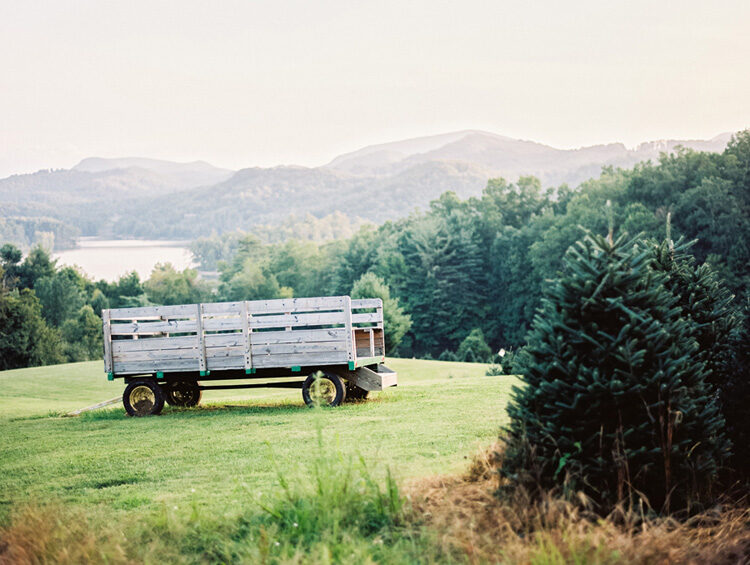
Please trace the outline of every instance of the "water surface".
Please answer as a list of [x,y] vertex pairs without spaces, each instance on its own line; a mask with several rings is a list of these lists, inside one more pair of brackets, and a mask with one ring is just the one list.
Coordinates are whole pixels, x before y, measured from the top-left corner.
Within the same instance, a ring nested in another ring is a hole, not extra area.
[[142,280],[147,279],[156,264],[167,262],[171,263],[179,270],[195,266],[194,259],[187,246],[188,242],[184,241],[154,240],[104,240],[96,238],[79,238],[77,248],[54,253],[59,265],[78,266],[94,280],[104,279],[110,281],[114,280],[127,273],[134,270],[138,273]]

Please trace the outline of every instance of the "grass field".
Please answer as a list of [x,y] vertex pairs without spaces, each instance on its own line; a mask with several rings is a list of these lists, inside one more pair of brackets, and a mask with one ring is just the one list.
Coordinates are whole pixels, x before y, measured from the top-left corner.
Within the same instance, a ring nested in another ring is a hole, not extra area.
[[576,505],[551,494],[533,503],[522,490],[502,499],[494,495],[499,482],[488,451],[505,419],[505,408],[515,377],[485,377],[485,365],[392,359],[387,363],[399,372],[399,387],[373,396],[370,401],[329,409],[307,409],[298,390],[208,391],[201,407],[184,410],[166,408],[161,417],[127,418],[121,405],[76,417],[62,417],[65,412],[120,395],[124,383],[106,381],[100,362],[0,372],[0,564],[51,563],[496,563],[741,563],[750,552],[750,510],[744,507],[713,510],[696,521],[680,524],[669,518],[643,521],[640,514],[593,520]]
[[466,466],[466,458],[493,441],[505,417],[504,407],[513,381],[511,377],[486,377],[484,365],[395,359],[387,363],[399,372],[399,387],[373,395],[370,401],[317,411],[305,407],[298,390],[272,389],[205,391],[202,406],[191,409],[166,408],[161,416],[137,419],[127,417],[121,405],[71,418],[60,414],[122,394],[123,381],[107,382],[100,362],[83,363],[0,372],[0,520],[6,519],[12,506],[25,501],[45,502],[52,500],[119,516],[166,506],[170,508],[197,505],[211,512],[225,512],[248,492],[265,492],[278,487],[279,475],[295,476],[307,468],[318,453],[316,434],[320,429],[324,447],[345,456],[363,457],[382,475],[388,468],[398,480],[459,471]]

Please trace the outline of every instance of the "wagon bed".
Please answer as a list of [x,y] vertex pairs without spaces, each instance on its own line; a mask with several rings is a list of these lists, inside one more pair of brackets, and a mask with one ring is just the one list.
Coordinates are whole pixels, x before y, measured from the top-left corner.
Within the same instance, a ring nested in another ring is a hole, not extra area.
[[[382,299],[352,299],[348,296],[299,298],[108,309],[102,311],[104,342],[104,365],[109,379],[124,378],[129,384],[137,380],[152,380],[167,392],[178,383],[197,391],[218,387],[196,382],[223,379],[270,379],[283,376],[309,376],[319,371],[338,376],[354,396],[363,396],[362,391],[380,390],[396,384],[396,374],[383,365],[385,353]],[[303,380],[258,384],[229,384],[220,388],[250,388],[264,386],[302,386],[305,393]]]

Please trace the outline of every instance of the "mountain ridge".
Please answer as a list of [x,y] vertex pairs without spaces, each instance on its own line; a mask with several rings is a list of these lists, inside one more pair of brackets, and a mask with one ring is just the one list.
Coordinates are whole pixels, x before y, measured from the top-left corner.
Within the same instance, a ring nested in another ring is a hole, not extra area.
[[572,149],[561,149],[528,140],[520,140],[480,130],[459,131],[372,145],[340,155],[319,168],[290,165],[243,168],[235,171],[216,167],[202,160],[184,163],[137,157],[117,158],[89,157],[70,169],[50,170],[0,179],[0,216],[51,217],[78,228],[82,234],[114,237],[185,238],[281,222],[289,216],[309,213],[320,218],[336,212],[377,222],[396,219],[423,208],[448,189],[465,198],[479,195],[489,178],[501,176],[512,182],[522,175],[536,175],[544,186],[573,185],[599,174],[603,166],[629,167],[640,161],[657,158],[662,151],[672,152],[679,145],[698,150],[722,151],[731,135],[724,133],[707,140],[659,140],[641,143],[632,149],[619,142]]

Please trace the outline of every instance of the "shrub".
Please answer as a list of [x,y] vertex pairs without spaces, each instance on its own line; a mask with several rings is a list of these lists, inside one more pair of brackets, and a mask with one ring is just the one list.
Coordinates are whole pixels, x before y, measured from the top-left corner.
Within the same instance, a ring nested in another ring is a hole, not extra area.
[[455,353],[451,351],[446,349],[439,355],[438,360],[441,361],[454,362],[458,360],[456,355]]
[[709,498],[717,473],[728,455],[728,443],[722,431],[724,423],[707,378],[706,362],[694,359],[698,348],[690,323],[681,317],[677,298],[664,286],[666,276],[653,270],[653,253],[635,241],[622,236],[615,241],[590,235],[567,251],[563,276],[546,287],[544,301],[514,368],[522,375],[523,385],[515,388],[508,410],[511,420],[507,433],[508,446],[501,471],[511,484],[544,488],[562,487],[566,494],[580,490],[604,513],[623,500],[633,505],[639,500],[661,511]]
[[481,329],[475,328],[466,336],[459,346],[457,353],[457,358],[459,361],[485,363],[491,362],[493,354],[492,350],[486,342],[484,335]]

